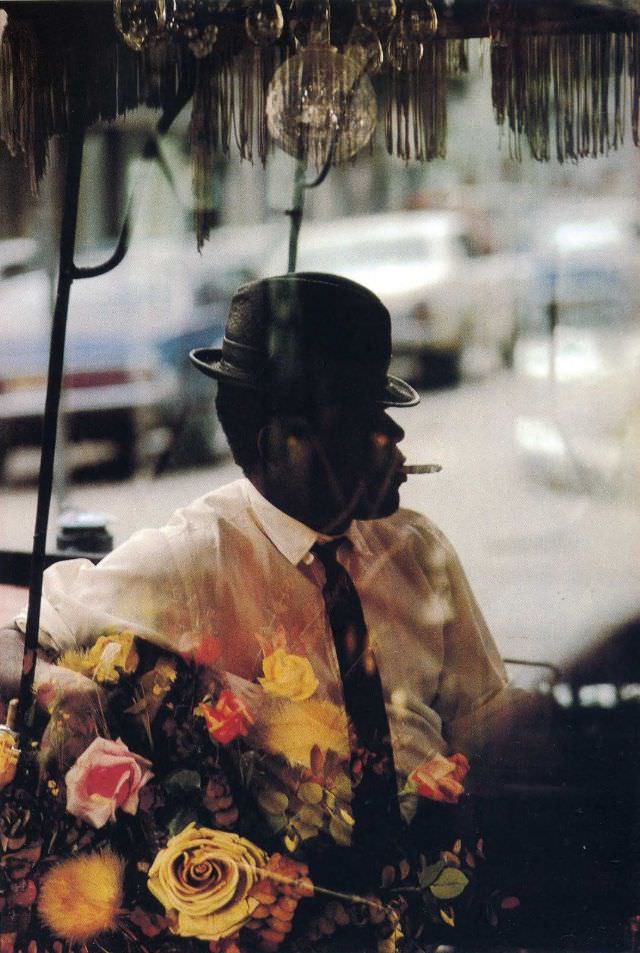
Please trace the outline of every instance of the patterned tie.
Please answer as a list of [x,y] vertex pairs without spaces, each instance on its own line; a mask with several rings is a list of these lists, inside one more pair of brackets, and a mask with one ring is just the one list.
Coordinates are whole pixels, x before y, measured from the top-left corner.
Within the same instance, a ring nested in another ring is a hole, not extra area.
[[343,686],[345,706],[357,739],[356,746],[366,750],[361,779],[357,786],[352,806],[355,820],[355,842],[363,844],[374,837],[379,840],[384,826],[392,837],[399,833],[401,825],[390,735],[379,672],[368,639],[367,629],[359,596],[350,575],[337,560],[337,550],[344,543],[351,544],[344,536],[326,543],[316,543],[311,550],[323,564],[326,575],[323,596],[334,640]]

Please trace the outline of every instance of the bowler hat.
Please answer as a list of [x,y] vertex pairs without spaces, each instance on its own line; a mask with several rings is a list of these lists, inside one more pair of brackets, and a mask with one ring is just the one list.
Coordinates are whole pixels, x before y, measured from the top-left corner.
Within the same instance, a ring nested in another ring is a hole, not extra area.
[[199,347],[189,353],[192,363],[206,375],[244,387],[264,391],[271,398],[288,404],[313,392],[316,397],[321,390],[327,400],[372,398],[384,406],[414,406],[420,397],[409,384],[388,373],[391,351],[391,325],[389,312],[377,296],[363,286],[344,277],[324,273],[301,272],[261,279],[241,286],[232,299],[221,348]]

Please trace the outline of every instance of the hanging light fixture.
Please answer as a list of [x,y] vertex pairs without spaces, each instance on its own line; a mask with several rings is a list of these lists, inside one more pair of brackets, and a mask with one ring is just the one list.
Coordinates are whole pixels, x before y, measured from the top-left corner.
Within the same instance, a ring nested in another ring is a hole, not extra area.
[[282,34],[284,27],[284,17],[279,3],[274,0],[256,0],[249,9],[245,18],[245,29],[248,37],[257,47],[268,46],[276,42]]
[[422,59],[424,50],[422,42],[414,36],[404,17],[401,17],[394,25],[390,33],[387,48],[388,59],[395,70],[402,73],[412,73],[417,69]]
[[438,19],[436,11],[431,0],[404,0],[402,15],[410,35],[415,39],[423,43],[427,42],[434,38],[438,29]]
[[299,29],[309,37],[307,45],[278,69],[269,85],[266,108],[269,133],[284,151],[300,160],[309,161],[319,169],[328,161],[341,161],[355,155],[370,139],[375,127],[377,113],[375,92],[361,62],[347,55],[340,54],[330,43],[329,3],[315,4],[309,23],[298,21]]
[[167,5],[166,24],[168,33],[185,43],[196,58],[203,59],[212,52],[218,36],[217,13],[217,5],[209,0],[165,0]]
[[346,54],[356,61],[367,74],[373,75],[379,72],[383,65],[384,57],[382,45],[376,33],[371,29],[357,22],[352,29],[347,43]]
[[385,30],[392,25],[396,17],[397,11],[396,0],[358,0],[356,9],[358,22],[372,30],[378,33]]
[[166,22],[166,13],[165,0],[114,0],[114,22],[116,29],[124,42],[129,48],[137,52],[161,38],[164,34]]

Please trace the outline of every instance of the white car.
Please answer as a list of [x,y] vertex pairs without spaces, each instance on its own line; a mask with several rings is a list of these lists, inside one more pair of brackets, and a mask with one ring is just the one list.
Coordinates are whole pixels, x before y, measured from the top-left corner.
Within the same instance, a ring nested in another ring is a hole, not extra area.
[[549,226],[532,260],[530,274],[520,306],[520,329],[514,349],[514,370],[530,381],[532,398],[526,413],[516,420],[516,444],[524,468],[536,478],[555,485],[586,491],[632,490],[640,476],[640,284],[638,278],[638,249],[635,226],[606,210],[586,208]]
[[[66,435],[71,442],[89,440],[112,445],[114,473],[126,477],[134,471],[141,440],[153,431],[166,427],[172,415],[179,383],[173,370],[162,365],[156,349],[138,335],[138,329],[124,285],[91,279],[73,285],[66,334],[64,379],[61,409]],[[51,326],[51,283],[48,273],[39,265],[35,243],[32,248],[13,245],[10,249],[0,247],[0,452],[0,478],[9,452],[17,446],[40,444],[45,402]],[[7,252],[21,252],[7,263]]]
[[[329,272],[350,278],[373,290],[391,311],[394,370],[417,383],[454,383],[461,373],[480,373],[495,369],[509,351],[512,342],[514,311],[510,273],[511,263],[503,256],[483,254],[463,218],[454,212],[421,210],[360,216],[303,225],[300,234],[296,270]],[[266,261],[264,275],[286,272],[289,244],[282,242]]]

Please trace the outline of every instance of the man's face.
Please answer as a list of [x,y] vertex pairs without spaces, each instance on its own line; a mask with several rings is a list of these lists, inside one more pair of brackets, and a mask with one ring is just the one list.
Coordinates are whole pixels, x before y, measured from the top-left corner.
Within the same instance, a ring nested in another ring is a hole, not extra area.
[[388,516],[399,507],[399,486],[407,478],[399,471],[404,459],[397,446],[404,436],[404,432],[381,407],[369,400],[356,403],[323,405],[302,416],[278,416],[273,419],[269,431],[271,465],[267,490],[272,501],[302,522],[328,534],[335,534],[344,530],[352,519],[369,519]]

